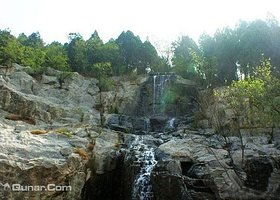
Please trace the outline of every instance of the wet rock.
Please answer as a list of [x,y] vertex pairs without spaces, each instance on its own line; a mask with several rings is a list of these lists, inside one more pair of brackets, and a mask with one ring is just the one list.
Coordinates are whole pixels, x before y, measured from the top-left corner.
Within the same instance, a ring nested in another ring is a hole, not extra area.
[[167,119],[168,118],[161,116],[153,116],[155,117],[151,117],[150,120],[151,131],[160,132],[164,131],[165,125],[166,127]]
[[118,134],[112,131],[108,130],[103,130],[101,135],[97,138],[95,140],[95,145],[93,150],[94,154],[94,160],[92,168],[93,173],[100,174],[104,174],[104,173],[112,171],[116,167],[117,155],[116,151],[119,147],[119,143],[120,143]]
[[159,200],[163,200],[176,199],[181,200],[188,199],[192,199],[186,188],[184,183],[182,177],[174,175],[164,172],[160,173],[156,173],[156,169],[152,176],[152,182],[154,194],[154,199]]
[[112,114],[108,114],[110,115],[107,115],[105,124],[111,129],[117,131],[125,132],[126,133],[130,132],[133,128],[132,122],[132,118],[128,116],[124,115]]
[[256,157],[246,161],[245,165],[245,169],[244,169],[247,175],[247,178],[245,182],[246,186],[247,186],[254,189],[258,191],[266,191],[268,185],[269,179],[273,170],[272,161],[269,159],[265,157]]
[[148,132],[150,128],[150,123],[148,118],[138,118],[134,119],[133,123],[133,127],[134,131],[139,131]]
[[205,129],[209,128],[209,121],[206,119],[198,121],[198,127]]

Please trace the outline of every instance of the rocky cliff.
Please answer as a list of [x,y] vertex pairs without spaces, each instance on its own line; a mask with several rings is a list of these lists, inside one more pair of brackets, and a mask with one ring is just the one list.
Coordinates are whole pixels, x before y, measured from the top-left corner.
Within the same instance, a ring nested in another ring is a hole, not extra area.
[[[172,199],[176,200],[191,199],[278,199],[280,194],[280,165],[279,134],[277,130],[272,141],[266,133],[260,130],[258,135],[244,135],[242,144],[238,136],[231,134],[226,138],[213,129],[212,122],[207,116],[214,115],[208,110],[205,117],[196,117],[200,108],[196,102],[198,91],[194,84],[173,74],[155,74],[148,76],[138,77],[134,80],[122,77],[114,77],[114,88],[110,91],[102,93],[102,103],[98,93],[97,80],[93,78],[86,78],[76,73],[66,79],[61,89],[57,78],[60,72],[49,69],[40,77],[35,79],[27,73],[28,69],[15,64],[11,71],[0,75],[0,199],[52,199],[115,200],[146,199],[157,200]],[[100,127],[99,110],[101,102],[105,108],[105,127]]]

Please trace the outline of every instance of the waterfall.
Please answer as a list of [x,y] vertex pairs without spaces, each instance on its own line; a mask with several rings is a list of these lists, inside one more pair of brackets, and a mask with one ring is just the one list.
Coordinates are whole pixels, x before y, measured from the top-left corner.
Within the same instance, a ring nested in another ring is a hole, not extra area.
[[156,98],[156,80],[157,76],[155,74],[153,77],[153,114],[155,114],[155,110]]
[[173,129],[174,127],[175,118],[172,118],[168,121],[167,126],[168,124],[168,128]]
[[151,199],[152,195],[152,187],[150,181],[150,177],[153,169],[157,162],[155,158],[154,148],[144,143],[144,136],[136,136],[135,140],[132,142],[131,147],[134,151],[137,159],[136,162],[140,164],[141,164],[140,172],[136,178],[134,182],[132,194],[132,199],[135,200],[147,200]]
[[170,79],[170,75],[154,75],[153,78],[153,114],[159,114],[158,112],[160,111],[158,107],[163,103],[162,95],[163,95],[164,90],[166,86],[166,85]]
[[[157,163],[155,157],[154,146],[152,146],[147,144],[148,138],[144,135],[136,135],[132,143],[131,142],[130,148],[133,152],[133,154],[136,160],[137,161],[133,161],[139,165],[140,165],[140,172],[136,177],[133,184],[132,195],[132,200],[148,200],[152,199],[152,195],[151,174],[153,169]],[[164,90],[167,84],[170,79],[171,75],[155,75],[152,77],[153,85],[153,103],[152,107],[153,111],[153,115],[161,114],[160,106],[161,106],[163,102],[163,98],[162,98]],[[149,118],[147,118],[147,122],[145,118],[145,131],[148,132],[149,130]],[[174,118],[170,122],[170,126],[174,126]]]

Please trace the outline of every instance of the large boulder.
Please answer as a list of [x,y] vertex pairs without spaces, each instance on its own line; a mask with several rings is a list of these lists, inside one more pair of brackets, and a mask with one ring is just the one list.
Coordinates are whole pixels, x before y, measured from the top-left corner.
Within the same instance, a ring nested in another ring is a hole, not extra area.
[[0,146],[1,150],[0,157],[0,179],[2,184],[7,186],[4,190],[0,189],[0,195],[1,199],[32,199],[36,200],[47,199],[55,199],[59,200],[66,199],[80,199],[82,189],[86,179],[85,166],[86,161],[80,155],[75,153],[74,147],[69,142],[69,137],[56,133],[51,133],[40,135],[35,135],[26,130],[25,131],[15,132],[13,127],[6,125],[0,127]]
[[150,118],[150,126],[152,131],[157,132],[163,132],[166,126],[167,122],[168,119],[166,117],[160,116],[154,116]]
[[4,76],[0,76],[0,91],[2,95],[0,97],[0,107],[8,112],[26,117],[31,117],[48,123],[52,123],[55,121],[78,123],[79,122],[87,122],[98,123],[98,111],[94,109],[95,105],[98,103],[97,98],[98,87],[97,86],[97,80],[93,78],[87,79],[76,73],[66,79],[62,89],[59,88],[57,77],[61,72],[56,71],[53,73],[46,73],[49,75],[42,75],[41,80],[35,79],[26,73],[21,66],[17,65],[12,72]]
[[83,200],[90,200],[117,199],[115,200],[122,199],[120,195],[121,193],[122,171],[122,162],[123,164],[122,154],[118,151],[120,146],[121,140],[119,134],[113,131],[107,130],[103,130],[101,134],[95,139],[95,145],[93,151],[93,156],[90,167],[91,175],[87,181],[84,188],[82,196]]

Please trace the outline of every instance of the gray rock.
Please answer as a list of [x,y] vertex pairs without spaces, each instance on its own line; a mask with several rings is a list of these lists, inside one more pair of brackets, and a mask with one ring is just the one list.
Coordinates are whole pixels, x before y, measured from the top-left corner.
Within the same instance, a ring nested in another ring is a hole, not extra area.
[[64,156],[66,157],[73,153],[73,148],[65,147],[64,147],[60,149],[60,153]]
[[94,173],[100,174],[104,174],[104,173],[112,171],[116,166],[117,158],[116,149],[118,149],[119,138],[117,133],[107,130],[103,130],[103,132],[99,137],[95,139],[95,144],[94,149],[95,155],[93,169],[92,169]]
[[89,143],[88,139],[79,137],[78,136],[74,136],[70,138],[69,143],[73,146],[77,148],[81,148],[86,149]]
[[209,121],[206,119],[198,121],[198,127],[205,129],[208,129],[209,127]]
[[1,138],[0,146],[1,150],[0,159],[1,170],[0,177],[1,182],[11,184],[19,184],[23,186],[34,185],[46,186],[49,184],[54,184],[58,186],[70,186],[73,190],[58,194],[59,193],[52,191],[38,191],[34,197],[34,192],[30,191],[22,192],[4,191],[0,191],[0,199],[21,199],[29,199],[30,195],[35,200],[52,198],[56,200],[67,199],[79,199],[85,180],[84,176],[85,164],[77,154],[71,157],[65,156],[70,153],[69,150],[73,147],[68,143],[68,138],[55,134],[34,135],[27,131],[22,131],[19,133],[15,134],[13,126],[6,125],[6,128],[1,128],[0,131]]
[[55,84],[58,85],[58,80],[56,76],[52,76],[42,75],[42,78],[40,82],[44,84],[55,85]]
[[83,129],[78,129],[74,134],[79,137],[85,138],[86,137],[89,135],[87,131]]

